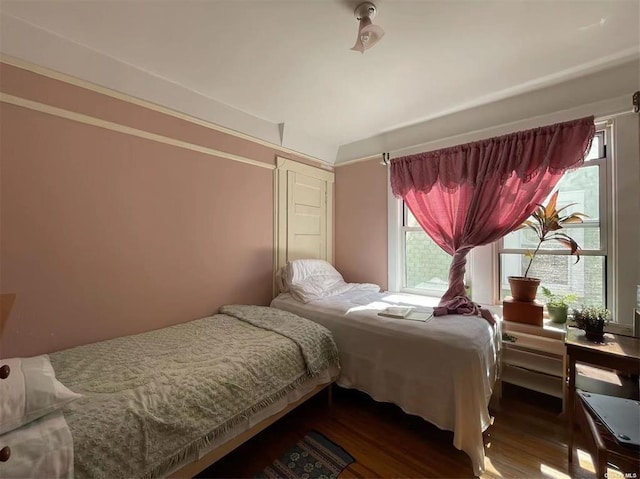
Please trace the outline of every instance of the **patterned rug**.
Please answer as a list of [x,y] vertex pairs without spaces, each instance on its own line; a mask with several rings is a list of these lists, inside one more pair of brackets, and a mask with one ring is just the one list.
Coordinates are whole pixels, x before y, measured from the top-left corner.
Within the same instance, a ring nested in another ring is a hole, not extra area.
[[290,479],[334,479],[350,464],[354,462],[354,458],[343,449],[316,431],[311,431],[300,441],[258,475],[255,478],[260,479],[283,478]]

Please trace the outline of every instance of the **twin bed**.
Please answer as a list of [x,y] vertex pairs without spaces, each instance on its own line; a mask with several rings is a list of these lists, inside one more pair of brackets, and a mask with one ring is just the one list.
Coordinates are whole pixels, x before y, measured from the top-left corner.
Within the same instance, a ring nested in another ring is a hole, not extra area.
[[[62,408],[0,436],[1,447],[12,448],[9,460],[0,464],[0,477],[151,478],[172,476],[191,477],[292,408],[332,382],[339,373],[338,354],[331,335],[325,328],[286,312],[259,306],[225,306],[217,315],[163,329],[82,346],[40,357],[54,368],[59,391],[66,387],[73,392]],[[22,383],[27,383],[26,404],[33,393],[42,395],[48,387],[41,378],[30,376]],[[0,396],[0,423],[5,421],[10,404],[4,404]],[[17,364],[12,373],[15,386],[20,387],[20,368]]]
[[[311,319],[331,331],[338,347],[342,371],[337,381],[338,385],[363,391],[376,400],[394,403],[408,413],[417,415],[442,429],[454,432],[454,445],[469,455],[476,476],[484,470],[484,449],[482,433],[490,424],[488,406],[497,374],[500,333],[499,323],[491,324],[481,317],[457,315],[430,317],[434,307],[433,299],[414,295],[378,292],[377,286],[362,284],[346,284],[332,266],[321,260],[306,260],[288,264],[280,274],[280,289],[285,290],[272,301],[271,306]],[[377,313],[394,306],[408,306],[429,319],[425,321],[389,318]]]
[[[499,340],[498,328],[479,317],[452,315],[421,321],[383,317],[377,313],[391,305],[411,305],[418,311],[431,312],[428,300],[417,296],[379,293],[374,285],[349,284],[327,263],[317,260],[289,263],[281,278],[282,294],[273,300],[272,307],[246,306],[224,306],[217,315],[155,331],[82,346],[48,355],[57,380],[70,390],[81,395],[57,411],[1,436],[0,440],[13,448],[12,463],[5,463],[5,476],[32,477],[34,470],[21,474],[18,465],[39,464],[38,475],[52,477],[107,478],[191,477],[335,380],[341,386],[360,389],[380,401],[392,402],[441,428],[454,431],[454,445],[469,454],[475,474],[479,475],[485,467],[482,434],[489,424],[488,404],[495,378]],[[25,428],[32,436],[35,428],[56,430],[56,446],[60,457],[41,459],[42,451],[31,443],[26,444],[17,437]]]

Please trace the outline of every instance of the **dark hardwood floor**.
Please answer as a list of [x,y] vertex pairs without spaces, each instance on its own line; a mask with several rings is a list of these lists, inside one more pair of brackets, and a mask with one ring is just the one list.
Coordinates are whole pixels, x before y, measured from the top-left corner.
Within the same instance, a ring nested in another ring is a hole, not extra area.
[[[405,414],[397,406],[375,402],[364,393],[334,387],[334,399],[332,407],[328,407],[326,394],[322,393],[301,406],[202,473],[199,477],[216,478],[242,478],[253,477],[312,429],[317,430],[348,451],[357,461],[340,474],[340,478],[458,478],[473,477],[471,463],[467,456],[452,445],[452,433],[441,430],[417,417]],[[568,469],[565,425],[560,416],[560,400],[506,385],[499,410],[492,411],[496,421],[485,434],[486,455],[486,471],[481,478],[594,478],[594,471],[590,456],[581,447],[570,470]],[[609,479],[622,479],[625,475],[610,468]]]

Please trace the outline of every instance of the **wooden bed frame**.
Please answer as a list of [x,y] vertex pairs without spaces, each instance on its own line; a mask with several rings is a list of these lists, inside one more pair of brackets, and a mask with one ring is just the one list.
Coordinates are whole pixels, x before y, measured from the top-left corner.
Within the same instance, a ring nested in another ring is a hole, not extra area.
[[301,404],[305,402],[326,388],[328,395],[328,404],[331,405],[332,399],[332,387],[335,379],[328,383],[319,385],[296,401],[290,404],[281,411],[261,421],[254,426],[229,440],[213,450],[198,460],[187,464],[168,476],[168,478],[175,479],[191,478],[219,460],[238,447],[284,416]]

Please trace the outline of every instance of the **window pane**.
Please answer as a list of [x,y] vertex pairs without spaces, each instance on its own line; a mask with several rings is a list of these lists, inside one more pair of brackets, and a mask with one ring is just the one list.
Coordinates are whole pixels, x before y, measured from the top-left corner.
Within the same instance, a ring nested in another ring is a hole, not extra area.
[[[589,233],[583,231],[585,226],[568,226],[565,232],[575,239],[583,249],[600,249],[599,221],[600,217],[599,210],[600,206],[599,181],[599,165],[584,167],[565,173],[559,183],[557,188],[559,192],[558,199],[558,209],[571,203],[577,203],[563,212],[578,212],[588,214],[584,224],[589,225]],[[535,234],[530,229],[523,229],[505,236],[504,241],[504,247],[518,249],[522,248],[529,249],[535,249],[537,242]],[[544,242],[542,249],[547,250],[562,249],[558,242]],[[549,198],[544,201],[545,205]]]
[[562,212],[564,213],[580,212],[589,215],[588,221],[599,220],[600,199],[599,188],[599,165],[582,167],[565,173],[557,186],[559,192],[558,199],[558,208],[571,203],[577,203]]
[[585,161],[587,161],[604,157],[604,146],[603,142],[604,138],[604,132],[600,132],[595,135],[592,141],[591,147],[588,153],[585,158]]
[[[605,256],[582,256],[579,262],[575,264],[575,257],[564,255],[537,255],[527,276],[541,278],[541,285],[546,286],[555,294],[565,294],[574,293],[578,298],[574,306],[585,304],[590,305],[606,305],[605,294]],[[528,258],[519,254],[500,254],[501,300],[510,295],[508,276],[522,276],[529,262]],[[541,290],[539,288],[537,300],[544,300]]]
[[[585,226],[581,227],[567,227],[562,231],[576,241],[582,250],[600,250],[600,230],[599,226]],[[527,228],[511,233],[504,237],[504,249],[522,249],[534,251],[538,243],[538,238],[532,230]],[[552,251],[568,251],[568,248],[556,241],[549,241],[542,244],[541,250]]]
[[410,227],[420,227],[419,223],[417,221],[407,206],[404,203],[405,217],[406,219],[405,226]]
[[452,257],[435,244],[431,238],[423,231],[405,231],[406,251],[406,283],[405,287],[415,289],[421,289],[435,291],[443,293],[447,290],[448,284],[448,274]]

